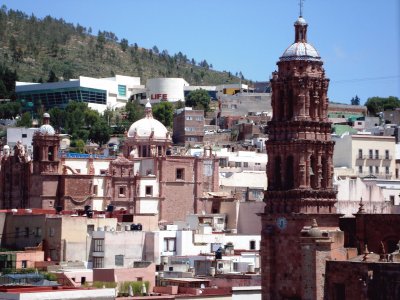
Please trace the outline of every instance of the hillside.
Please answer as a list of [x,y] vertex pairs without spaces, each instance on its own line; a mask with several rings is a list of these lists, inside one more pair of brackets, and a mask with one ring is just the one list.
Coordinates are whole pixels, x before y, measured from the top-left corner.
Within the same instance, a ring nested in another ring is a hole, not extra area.
[[0,98],[12,97],[12,83],[16,78],[20,81],[26,81],[41,82],[59,80],[66,80],[80,76],[101,77],[109,77],[117,74],[140,77],[144,84],[148,78],[159,77],[182,77],[192,85],[203,85],[239,82],[239,78],[226,71],[219,72],[212,69],[212,65],[205,60],[197,62],[180,52],[176,54],[170,55],[167,50],[159,51],[156,45],[151,49],[142,48],[135,43],[122,38],[121,41],[113,32],[101,31],[94,35],[91,29],[69,23],[62,19],[56,19],[49,16],[39,19],[33,15],[29,16],[20,11],[10,10],[3,6],[0,10]]

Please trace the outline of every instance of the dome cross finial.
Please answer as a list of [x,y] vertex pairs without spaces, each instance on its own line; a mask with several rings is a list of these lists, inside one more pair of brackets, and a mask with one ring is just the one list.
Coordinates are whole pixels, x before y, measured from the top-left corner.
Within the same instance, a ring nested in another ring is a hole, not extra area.
[[299,0],[299,16],[302,17],[303,15],[303,9],[304,1],[306,0]]

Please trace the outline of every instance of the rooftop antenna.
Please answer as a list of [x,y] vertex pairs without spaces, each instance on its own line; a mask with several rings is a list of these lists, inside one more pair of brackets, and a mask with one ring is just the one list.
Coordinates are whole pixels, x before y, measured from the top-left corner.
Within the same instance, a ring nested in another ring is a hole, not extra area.
[[299,16],[302,17],[303,15],[303,5],[305,0],[299,0],[299,4],[300,12]]

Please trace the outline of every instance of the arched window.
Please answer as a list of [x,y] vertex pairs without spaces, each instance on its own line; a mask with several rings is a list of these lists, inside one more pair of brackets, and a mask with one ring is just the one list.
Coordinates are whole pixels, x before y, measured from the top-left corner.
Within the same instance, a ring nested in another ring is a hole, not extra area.
[[325,156],[321,156],[323,157],[321,158],[323,163],[322,164],[322,170],[321,187],[323,188],[327,188],[327,181],[328,177],[329,167],[327,163],[327,158]]
[[276,156],[275,159],[274,180],[275,184],[275,186],[274,184],[276,190],[280,190],[282,186],[281,169],[281,158],[280,156]]
[[285,181],[286,179],[285,185],[286,189],[293,189],[294,187],[294,159],[291,155],[287,157],[286,164],[286,172]]
[[310,158],[310,182],[311,188],[315,189],[317,186],[317,182],[318,178],[317,178],[318,176],[316,168],[317,164],[316,158],[313,154]]

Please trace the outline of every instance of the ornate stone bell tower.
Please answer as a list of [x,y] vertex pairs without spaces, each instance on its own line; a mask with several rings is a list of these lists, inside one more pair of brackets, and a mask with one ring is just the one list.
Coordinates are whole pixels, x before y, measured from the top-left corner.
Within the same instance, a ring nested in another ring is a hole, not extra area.
[[277,63],[278,71],[273,72],[271,81],[272,95],[273,118],[268,124],[269,140],[265,143],[269,158],[267,167],[268,187],[265,196],[266,207],[262,219],[262,251],[263,299],[308,299],[305,295],[306,286],[304,270],[306,269],[300,243],[300,238],[303,228],[312,225],[313,221],[324,227],[337,228],[338,218],[334,205],[336,201],[336,193],[333,189],[332,182],[333,172],[332,159],[334,143],[331,139],[331,125],[328,121],[327,114],[328,101],[327,94],[329,79],[326,78],[322,60],[314,47],[307,43],[307,23],[301,15],[295,22],[295,42],[287,48]]

